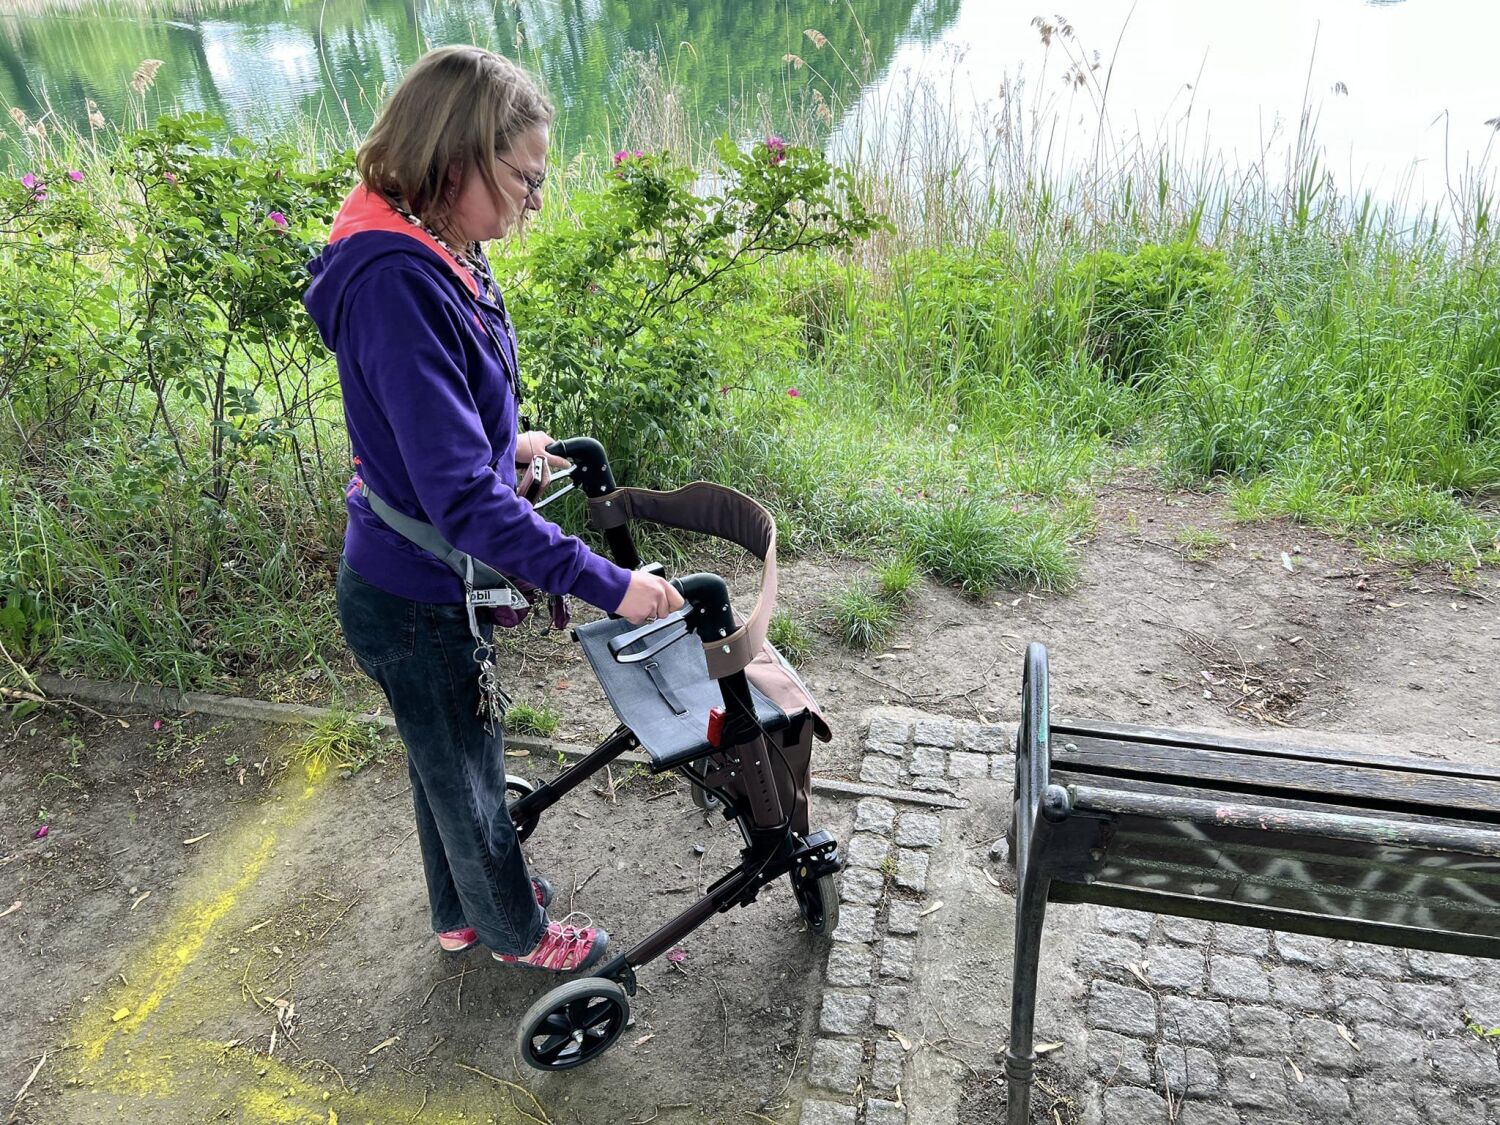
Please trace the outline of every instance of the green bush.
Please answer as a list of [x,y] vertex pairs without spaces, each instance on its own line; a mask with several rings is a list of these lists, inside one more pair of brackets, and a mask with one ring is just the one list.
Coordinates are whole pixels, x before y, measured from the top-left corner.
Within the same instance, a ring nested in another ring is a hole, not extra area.
[[1135,383],[1156,371],[1166,359],[1166,344],[1181,323],[1229,293],[1233,279],[1221,253],[1189,241],[1166,244],[1146,244],[1127,254],[1110,251],[1094,252],[1074,267],[1073,275],[1087,293],[1085,319],[1087,347],[1103,368],[1115,378]]
[[632,482],[669,481],[690,462],[689,452],[721,411],[722,390],[734,382],[746,344],[744,332],[727,330],[726,306],[747,291],[746,267],[774,256],[847,248],[882,224],[862,206],[845,173],[832,168],[820,153],[771,138],[742,153],[726,139],[718,144],[717,194],[700,194],[701,177],[668,154],[623,155],[601,188],[574,195],[571,216],[536,231],[522,255],[507,261],[516,320],[534,389],[551,433],[588,433],[601,440]]
[[793,666],[801,666],[811,653],[812,637],[799,621],[788,612],[780,611],[773,614],[768,626],[768,640]]
[[837,592],[830,601],[829,610],[835,634],[845,646],[858,650],[868,650],[882,643],[888,636],[895,620],[895,608],[891,602],[873,593],[861,582],[856,581]]
[[904,513],[905,533],[912,545],[915,557],[931,575],[972,595],[981,595],[1004,583],[1029,584],[1045,589],[1066,588],[1076,577],[1077,565],[1063,532],[1042,512],[1032,512],[967,495],[943,501],[908,506]]

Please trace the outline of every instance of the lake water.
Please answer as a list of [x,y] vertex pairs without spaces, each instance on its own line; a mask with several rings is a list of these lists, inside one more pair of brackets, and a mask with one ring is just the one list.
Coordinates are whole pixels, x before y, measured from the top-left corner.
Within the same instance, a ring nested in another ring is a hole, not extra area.
[[[1036,126],[1051,160],[1082,167],[1120,149],[1118,137],[1165,138],[1182,154],[1279,167],[1306,107],[1339,186],[1436,201],[1488,158],[1500,102],[1491,53],[1500,39],[1500,4],[1492,0],[1265,0],[1236,4],[1178,0],[1048,0],[1065,11],[1070,29],[1051,16],[1050,43],[1033,21],[1044,9],[1012,0],[339,0],[0,0],[0,98],[35,118],[47,109],[82,126],[91,101],[111,123],[172,109],[203,110],[223,118],[230,131],[257,134],[312,116],[343,136],[362,129],[405,67],[428,46],[469,40],[515,55],[543,73],[559,104],[566,147],[605,150],[624,143],[621,63],[630,51],[655,51],[667,62],[698,117],[712,124],[734,99],[765,93],[771,121],[787,100],[817,88],[831,104],[834,145],[887,128],[913,104],[902,91],[923,80],[941,92],[933,104],[977,134],[1007,100]],[[129,93],[129,78],[145,58],[164,63],[143,98]],[[1102,151],[1093,137],[1102,119],[1107,142]],[[828,39],[821,49],[805,33],[810,27]]]

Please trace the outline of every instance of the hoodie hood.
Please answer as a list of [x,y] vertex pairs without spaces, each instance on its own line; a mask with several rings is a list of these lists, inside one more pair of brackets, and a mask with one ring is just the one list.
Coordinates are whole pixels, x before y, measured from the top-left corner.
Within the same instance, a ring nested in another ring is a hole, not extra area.
[[393,254],[414,257],[457,279],[471,296],[478,298],[478,282],[446,248],[392,207],[386,199],[361,185],[352,191],[341,206],[330,232],[328,247],[307,266],[313,277],[302,299],[326,346],[333,351],[338,338],[344,294],[369,264]]

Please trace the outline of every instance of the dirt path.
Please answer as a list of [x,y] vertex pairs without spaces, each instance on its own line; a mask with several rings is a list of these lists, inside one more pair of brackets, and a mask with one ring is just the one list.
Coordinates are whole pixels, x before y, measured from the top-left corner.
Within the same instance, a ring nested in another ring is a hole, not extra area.
[[[0,1049],[0,1114],[39,1064],[17,1121],[529,1121],[578,1122],[797,1121],[820,1025],[828,946],[803,933],[789,891],[773,886],[754,907],[715,919],[686,944],[681,965],[651,965],[622,1043],[583,1072],[551,1077],[517,1069],[511,1046],[515,1019],[550,982],[514,976],[473,953],[441,960],[430,946],[403,762],[397,749],[352,779],[311,775],[289,752],[290,732],[139,713],[107,717],[57,711],[0,729],[0,910],[0,972],[8,1000]],[[1104,495],[1079,590],[1067,595],[998,594],[978,604],[943,590],[923,589],[886,650],[855,657],[820,635],[806,669],[839,735],[817,764],[822,775],[858,779],[868,715],[892,707],[976,724],[1014,721],[1022,647],[1034,638],[1050,645],[1056,713],[1172,725],[1384,732],[1417,754],[1500,762],[1499,617],[1493,576],[1466,590],[1424,573],[1410,579],[1320,535],[1287,525],[1232,526],[1217,500],[1126,483]],[[566,896],[626,941],[644,935],[729,864],[738,840],[730,827],[707,825],[671,781],[630,775],[615,793],[579,791],[545,819],[529,850]],[[927,898],[949,900],[917,947],[923,997],[940,998],[954,1041],[907,1061],[913,1120],[925,1095],[953,1111],[962,1074],[984,1072],[998,1022],[995,975],[1004,965],[1009,909],[981,871],[1004,816],[1003,795],[980,789],[966,811],[945,814]],[[592,677],[562,640],[533,641],[514,678],[523,697],[550,699],[565,716],[560,738],[584,742],[613,724]],[[851,567],[802,559],[787,566],[783,602],[808,621]],[[815,818],[847,840],[856,815],[853,801],[821,799]],[[543,775],[557,763],[516,760],[514,770]]]

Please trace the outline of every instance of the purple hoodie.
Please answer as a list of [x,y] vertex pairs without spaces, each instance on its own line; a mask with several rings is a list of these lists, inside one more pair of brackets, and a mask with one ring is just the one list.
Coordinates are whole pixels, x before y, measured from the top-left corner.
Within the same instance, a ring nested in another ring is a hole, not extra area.
[[346,422],[359,474],[349,486],[345,558],[360,577],[389,592],[419,602],[450,603],[463,601],[462,583],[447,565],[390,529],[373,512],[357,487],[361,475],[375,494],[401,512],[433,524],[448,542],[491,566],[553,593],[572,594],[609,612],[618,608],[631,575],[537,515],[516,492],[517,404],[506,373],[515,363],[515,339],[499,307],[481,296],[477,280],[442,247],[376,195],[360,187],[347,198],[333,226],[328,247],[309,267],[314,276],[303,301],[337,360]]

